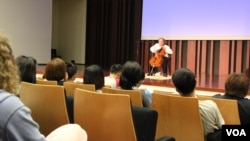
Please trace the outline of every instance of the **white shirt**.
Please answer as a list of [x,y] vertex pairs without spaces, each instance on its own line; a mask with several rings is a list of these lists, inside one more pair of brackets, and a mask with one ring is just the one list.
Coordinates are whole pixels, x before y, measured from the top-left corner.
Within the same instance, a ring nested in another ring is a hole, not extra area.
[[211,100],[199,100],[199,106],[201,118],[203,126],[204,132],[205,137],[207,134],[212,133],[216,130],[221,129],[223,124],[225,124],[224,120],[216,104],[216,103]]
[[117,87],[117,82],[115,78],[107,76],[105,77],[104,78],[105,85],[104,83],[105,86],[110,86],[112,88],[117,88],[118,86]]
[[[156,44],[151,47],[150,46],[150,50],[152,53],[156,53],[160,48],[161,50],[161,45],[160,47],[159,43],[156,43]],[[164,57],[169,57],[169,54],[173,54],[173,52],[171,48],[167,45],[164,45],[163,48],[165,48],[166,55],[165,53]]]

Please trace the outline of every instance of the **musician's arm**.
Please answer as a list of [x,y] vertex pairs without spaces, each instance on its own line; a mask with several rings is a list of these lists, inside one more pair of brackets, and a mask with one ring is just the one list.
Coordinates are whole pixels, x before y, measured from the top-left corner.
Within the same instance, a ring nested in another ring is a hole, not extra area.
[[165,49],[167,54],[173,54],[173,53],[172,49],[168,46],[166,44]]
[[155,53],[161,48],[157,42],[156,44],[150,47],[150,51],[153,53]]
[[155,50],[155,46],[154,44],[151,48],[150,46],[150,51],[153,53],[157,52]]

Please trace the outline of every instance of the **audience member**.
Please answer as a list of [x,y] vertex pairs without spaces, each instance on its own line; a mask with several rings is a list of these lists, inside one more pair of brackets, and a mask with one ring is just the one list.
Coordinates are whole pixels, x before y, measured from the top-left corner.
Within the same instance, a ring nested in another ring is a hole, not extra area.
[[83,83],[86,84],[94,84],[95,86],[95,88],[97,92],[102,92],[101,90],[104,86],[104,73],[102,67],[98,65],[94,64],[91,65],[85,68],[83,76]]
[[[120,85],[121,89],[129,90],[133,90],[138,89],[138,88],[141,84],[143,81],[145,77],[145,73],[144,71],[138,62],[134,61],[127,61],[123,66],[120,78]],[[152,97],[151,93],[147,93],[150,91],[142,91],[142,99],[143,107],[150,107],[151,105],[151,101]]]
[[87,141],[87,134],[79,125],[75,124],[70,124],[64,125],[55,130],[50,134],[46,137],[40,133],[39,129],[39,125],[32,119],[30,109],[24,105],[21,101],[16,95],[18,91],[18,87],[20,82],[19,79],[18,70],[13,54],[11,47],[8,40],[5,36],[0,33],[0,72],[1,70],[0,77],[0,117],[0,141],[28,141],[35,140],[44,141],[57,140],[64,141],[72,140],[79,141],[79,140],[83,141]]
[[75,78],[77,71],[77,65],[73,64],[75,63],[69,62],[71,63],[67,63],[66,66],[66,71],[68,75],[68,77],[67,81],[74,81],[75,79]]
[[119,83],[120,79],[120,75],[122,70],[122,65],[120,64],[115,64],[111,65],[109,73],[109,75],[105,77],[105,86],[110,86],[112,88],[116,88],[120,87]]
[[217,94],[212,97],[216,97],[214,98],[232,99],[237,100],[238,104],[239,113],[241,124],[250,124],[250,100],[246,98],[247,95],[249,90],[249,86],[250,84],[249,79],[245,74],[237,73],[233,73],[229,75],[225,83],[225,94]]
[[21,79],[21,81],[32,83],[36,83],[36,67],[37,63],[36,59],[32,58],[34,57],[30,57],[22,55],[16,58],[16,62],[19,70],[19,75]]
[[[216,104],[211,100],[203,100],[199,101],[199,106],[200,110],[201,118],[203,124],[204,134],[206,138],[208,134],[213,133],[217,134],[217,129],[220,133],[223,123],[224,125],[224,120]],[[172,77],[172,81],[175,87],[177,92],[182,96],[189,97],[196,97],[195,90],[196,84],[196,80],[195,75],[193,72],[186,68],[182,68],[175,71]]]
[[66,70],[66,65],[64,60],[60,58],[55,58],[53,59],[49,62],[47,64],[45,68],[44,78],[47,80],[57,81],[58,85],[63,85],[64,81],[66,81],[68,76]]
[[[66,81],[68,76],[66,70],[66,65],[65,61],[61,58],[55,58],[48,62],[45,68],[45,71],[44,76],[46,80],[53,81],[57,81],[57,85],[63,86],[64,82]],[[66,89],[65,91],[65,95],[67,107],[68,114],[70,122],[73,123],[73,118],[74,120],[73,113],[73,106],[74,98],[75,97],[66,95]]]

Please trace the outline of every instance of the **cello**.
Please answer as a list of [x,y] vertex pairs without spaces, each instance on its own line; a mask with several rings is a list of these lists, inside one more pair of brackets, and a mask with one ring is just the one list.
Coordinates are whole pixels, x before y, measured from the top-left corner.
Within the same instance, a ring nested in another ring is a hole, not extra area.
[[163,47],[160,49],[150,58],[149,63],[153,68],[156,67],[160,67],[161,66],[163,61],[163,57],[166,53],[164,47]]

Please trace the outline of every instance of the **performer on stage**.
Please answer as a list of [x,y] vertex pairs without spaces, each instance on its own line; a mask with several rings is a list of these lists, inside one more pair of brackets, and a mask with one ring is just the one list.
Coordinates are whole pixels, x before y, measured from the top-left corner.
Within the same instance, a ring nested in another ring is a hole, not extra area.
[[154,72],[158,71],[158,67],[162,66],[163,76],[167,76],[167,69],[169,54],[173,54],[173,52],[171,48],[167,45],[165,43],[165,39],[163,38],[159,38],[158,43],[157,43],[151,47],[150,46],[150,51],[155,54],[152,57],[149,62],[150,64],[150,70],[149,75],[153,75]]

